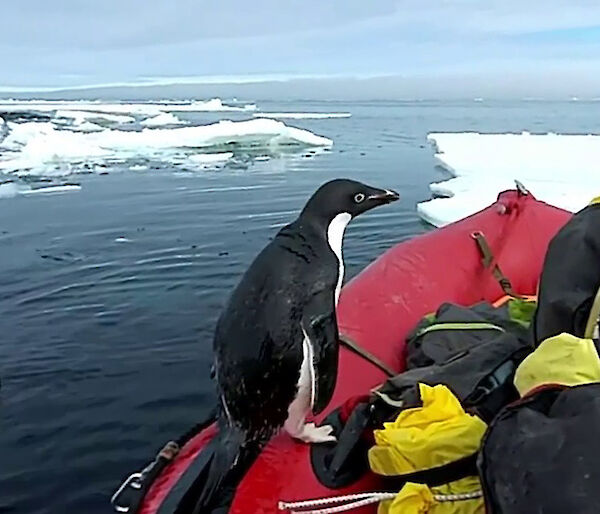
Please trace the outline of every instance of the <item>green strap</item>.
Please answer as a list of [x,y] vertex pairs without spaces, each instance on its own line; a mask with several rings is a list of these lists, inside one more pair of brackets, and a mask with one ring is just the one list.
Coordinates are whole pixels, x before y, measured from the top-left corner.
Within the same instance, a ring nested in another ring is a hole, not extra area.
[[355,341],[346,335],[340,334],[339,339],[340,344],[346,347],[353,352],[381,370],[388,376],[392,377],[398,373],[376,356],[361,346]]
[[485,269],[490,269],[492,274],[499,284],[505,294],[514,298],[522,298],[513,289],[510,280],[504,275],[497,262],[495,262],[493,253],[484,235],[481,231],[477,231],[470,234],[477,244],[482,256],[482,264]]
[[447,323],[437,323],[421,329],[416,335],[418,337],[434,331],[451,330],[494,330],[502,332],[505,332],[505,329],[495,324],[483,322],[449,322]]

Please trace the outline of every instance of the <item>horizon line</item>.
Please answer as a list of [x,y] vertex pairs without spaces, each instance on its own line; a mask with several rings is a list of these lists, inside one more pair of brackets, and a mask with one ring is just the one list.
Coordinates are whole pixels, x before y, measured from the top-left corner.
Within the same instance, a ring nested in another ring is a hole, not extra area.
[[404,74],[388,73],[358,74],[295,74],[273,73],[256,75],[251,74],[243,75],[211,75],[187,76],[155,77],[142,77],[138,80],[98,83],[92,83],[76,85],[50,86],[0,86],[0,93],[23,93],[34,92],[46,93],[94,89],[102,89],[118,87],[141,87],[187,85],[232,85],[255,84],[269,82],[286,82],[296,80],[350,79],[363,80],[391,77],[402,77]]

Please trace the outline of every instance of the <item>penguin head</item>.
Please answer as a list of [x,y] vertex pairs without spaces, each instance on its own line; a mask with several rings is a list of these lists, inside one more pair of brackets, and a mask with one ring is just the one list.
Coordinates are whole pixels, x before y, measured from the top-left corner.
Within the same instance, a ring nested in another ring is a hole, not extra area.
[[357,181],[346,179],[335,179],[324,184],[312,195],[302,212],[302,216],[309,216],[327,223],[342,213],[347,213],[353,218],[375,207],[393,202],[399,199],[398,193],[391,190],[376,188]]

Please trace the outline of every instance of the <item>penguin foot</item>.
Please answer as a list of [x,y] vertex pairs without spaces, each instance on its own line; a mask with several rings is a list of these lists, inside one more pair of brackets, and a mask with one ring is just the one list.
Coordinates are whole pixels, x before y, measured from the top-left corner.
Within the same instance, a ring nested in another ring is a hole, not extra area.
[[337,438],[333,434],[333,427],[329,425],[326,425],[318,427],[313,422],[304,424],[300,433],[294,437],[306,443],[315,443],[336,442]]

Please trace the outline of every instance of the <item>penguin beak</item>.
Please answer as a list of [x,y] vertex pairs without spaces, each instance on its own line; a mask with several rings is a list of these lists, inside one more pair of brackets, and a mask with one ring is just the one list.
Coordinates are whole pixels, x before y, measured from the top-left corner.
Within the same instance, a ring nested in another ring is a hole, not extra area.
[[392,190],[382,190],[382,191],[371,195],[367,198],[370,200],[374,200],[381,204],[387,204],[400,199],[400,197],[398,193]]

